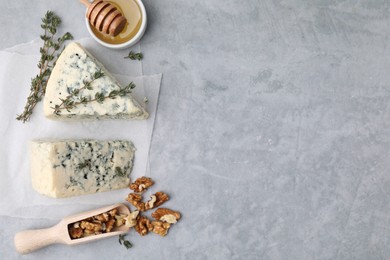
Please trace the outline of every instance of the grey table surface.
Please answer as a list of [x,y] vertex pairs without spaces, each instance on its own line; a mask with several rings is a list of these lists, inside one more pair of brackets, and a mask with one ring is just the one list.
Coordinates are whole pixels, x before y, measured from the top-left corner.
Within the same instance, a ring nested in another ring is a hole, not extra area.
[[[390,2],[382,0],[361,1],[347,0],[252,0],[248,1],[186,0],[160,1],[144,0],[150,21],[148,29],[140,44],[145,56],[143,63],[144,74],[163,73],[163,78],[157,117],[151,148],[151,171],[161,187],[167,187],[174,195],[174,207],[183,213],[183,219],[164,239],[154,236],[140,237],[133,235],[130,240],[136,245],[127,251],[119,246],[115,238],[74,247],[55,245],[21,258],[15,251],[13,245],[13,234],[21,229],[43,227],[54,224],[54,220],[0,217],[0,259],[7,259],[178,259],[390,259],[390,55]],[[0,38],[0,50],[38,37],[40,17],[49,8],[63,17],[63,27],[69,29],[76,38],[89,37],[83,22],[84,7],[77,1],[51,1],[47,0],[21,1],[0,1],[2,12],[0,18],[3,34]],[[15,17],[24,18],[15,23]]]

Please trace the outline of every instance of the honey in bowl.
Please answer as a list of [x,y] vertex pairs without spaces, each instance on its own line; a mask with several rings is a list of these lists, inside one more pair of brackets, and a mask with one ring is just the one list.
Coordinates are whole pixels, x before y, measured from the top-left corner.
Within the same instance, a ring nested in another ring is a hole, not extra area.
[[92,26],[90,26],[91,29],[96,36],[96,37],[105,42],[111,44],[119,44],[127,42],[131,39],[137,34],[140,29],[142,22],[142,15],[141,10],[139,6],[135,0],[105,0],[115,6],[123,15],[127,20],[127,22],[124,28],[118,35],[114,37],[103,33],[98,31]]

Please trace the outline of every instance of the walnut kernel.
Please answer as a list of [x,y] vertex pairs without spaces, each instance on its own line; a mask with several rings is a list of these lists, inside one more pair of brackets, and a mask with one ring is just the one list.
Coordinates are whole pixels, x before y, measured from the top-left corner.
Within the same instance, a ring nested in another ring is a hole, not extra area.
[[151,216],[156,219],[164,222],[171,223],[171,224],[175,223],[180,219],[181,215],[179,212],[175,211],[165,208],[160,208],[153,212]]
[[106,228],[105,231],[107,232],[111,232],[114,227],[115,221],[115,219],[112,219],[108,220],[105,224]]
[[80,227],[83,229],[91,231],[98,232],[102,230],[102,224],[100,223],[84,221],[81,221]]
[[153,228],[152,232],[153,232],[163,237],[166,235],[170,227],[170,224],[165,222],[157,221],[153,221],[152,224]]
[[126,217],[124,218],[126,227],[134,227],[137,223],[137,219],[139,212],[140,211],[135,211],[131,213]]
[[112,217],[115,217],[117,213],[117,208],[116,208],[112,210],[107,213]]
[[140,200],[142,200],[142,196],[140,194],[130,193],[128,196],[127,201],[129,202],[140,211],[145,211],[145,203]]
[[161,205],[165,202],[169,200],[169,199],[168,195],[163,192],[158,192],[154,194],[153,194],[148,202],[144,203],[144,207],[146,211],[147,210],[155,208]]
[[122,214],[118,215],[115,215],[115,221],[116,219],[115,223],[116,227],[117,227],[121,226],[125,224],[125,219],[126,215]]
[[145,203],[145,209],[152,209],[154,206],[155,201],[156,203],[157,197],[154,195],[152,195],[150,200],[149,201]]
[[109,215],[107,213],[103,213],[99,215],[93,217],[94,219],[101,222],[105,222],[109,220]]
[[77,227],[70,227],[69,232],[70,235],[73,239],[82,237],[83,233],[83,230],[79,227],[75,228]]
[[163,192],[158,192],[156,193],[155,194],[156,198],[156,202],[154,204],[154,208],[159,206],[163,204],[165,202],[169,200],[169,199],[168,195]]
[[148,187],[152,186],[154,183],[151,178],[149,178],[144,176],[139,178],[134,182],[135,183],[130,184],[129,188],[135,192],[137,192],[141,193],[145,191]]
[[136,231],[142,236],[146,235],[148,232],[153,230],[153,226],[148,218],[144,216],[141,216],[137,219],[137,223],[134,228],[135,228]]

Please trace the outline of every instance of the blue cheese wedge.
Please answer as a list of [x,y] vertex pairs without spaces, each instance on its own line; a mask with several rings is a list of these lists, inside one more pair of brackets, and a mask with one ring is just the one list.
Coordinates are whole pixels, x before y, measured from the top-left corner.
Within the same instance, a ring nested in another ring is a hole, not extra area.
[[[148,114],[145,110],[130,94],[122,95],[118,95],[114,98],[108,98],[109,94],[118,91],[123,88],[105,68],[102,64],[98,61],[78,43],[73,42],[67,45],[67,46],[58,59],[49,79],[46,89],[44,100],[44,113],[47,118],[57,120],[101,119],[144,119],[148,118]],[[74,103],[72,108],[65,108],[64,102],[67,98]],[[96,98],[96,93],[102,94],[105,98],[100,103]],[[103,72],[104,76],[94,79],[95,72]],[[55,112],[56,105],[62,108]],[[81,100],[84,99],[84,104]]]
[[129,141],[118,140],[110,141],[86,140],[36,140],[31,142],[30,147],[31,175],[33,188],[39,193],[54,198],[61,198],[125,188],[129,185],[129,176],[132,170],[135,150],[134,145]]

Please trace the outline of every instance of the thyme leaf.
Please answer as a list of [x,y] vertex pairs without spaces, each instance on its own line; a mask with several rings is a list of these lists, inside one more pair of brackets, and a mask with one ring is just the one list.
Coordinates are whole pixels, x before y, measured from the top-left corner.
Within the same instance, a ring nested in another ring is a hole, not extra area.
[[143,54],[141,53],[136,53],[132,51],[130,51],[128,55],[129,56],[123,57],[126,59],[135,60],[139,60],[139,61],[143,59]]
[[126,240],[125,238],[126,234],[122,235],[119,235],[119,243],[121,246],[123,241],[123,244],[126,248],[127,249],[131,248],[133,246],[130,241]]
[[126,248],[127,249],[131,248],[133,245],[129,242],[131,241],[126,240],[122,243],[124,243],[124,245]]

